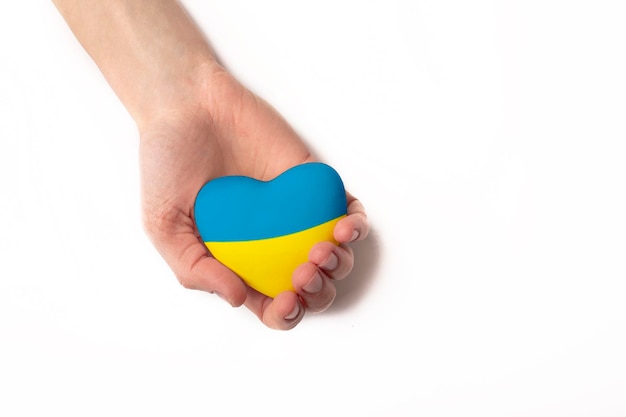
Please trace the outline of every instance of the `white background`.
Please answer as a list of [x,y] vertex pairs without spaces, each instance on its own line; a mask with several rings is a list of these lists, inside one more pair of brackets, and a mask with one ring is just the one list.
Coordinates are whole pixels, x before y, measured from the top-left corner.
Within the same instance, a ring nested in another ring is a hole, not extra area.
[[137,132],[131,119],[50,2],[2,2],[0,10],[0,416],[242,416],[507,416],[626,416],[626,7],[622,1],[423,1],[188,1],[184,2],[207,35],[226,66],[246,85],[277,107],[325,161],[334,166],[368,210],[373,229],[369,239],[354,246],[357,264],[352,275],[339,286],[338,300],[328,312],[309,316],[292,332],[269,331],[245,309],[232,309],[215,296],[183,289],[142,232],[138,202]]

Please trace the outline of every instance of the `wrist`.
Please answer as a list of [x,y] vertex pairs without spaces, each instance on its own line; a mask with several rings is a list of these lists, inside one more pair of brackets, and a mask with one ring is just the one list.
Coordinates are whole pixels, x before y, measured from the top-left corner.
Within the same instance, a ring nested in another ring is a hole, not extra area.
[[54,0],[55,4],[80,42],[95,62],[138,126],[142,126],[170,112],[193,105],[198,99],[197,94],[204,84],[204,78],[218,68],[215,58],[202,33],[179,3],[169,0],[134,0],[130,2],[121,0],[102,1],[98,0]]
[[187,115],[191,112],[195,114],[204,110],[206,99],[215,83],[213,80],[220,78],[220,74],[226,71],[220,66],[212,55],[203,52],[189,56],[181,57],[172,64],[163,63],[154,65],[159,69],[154,70],[149,78],[142,81],[144,93],[132,100],[128,100],[126,107],[141,132],[146,127],[165,120],[175,120],[178,116]]

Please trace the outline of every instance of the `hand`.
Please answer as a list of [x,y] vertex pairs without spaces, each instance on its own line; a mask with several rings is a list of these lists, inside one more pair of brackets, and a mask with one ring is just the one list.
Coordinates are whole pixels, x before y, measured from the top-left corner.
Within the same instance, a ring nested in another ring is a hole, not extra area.
[[336,290],[333,281],[345,278],[352,269],[354,258],[352,250],[345,244],[367,237],[369,227],[365,213],[359,201],[348,193],[348,216],[337,223],[333,233],[340,246],[327,242],[317,243],[309,252],[309,262],[299,266],[293,274],[293,284],[297,293],[284,292],[272,299],[247,286],[236,274],[210,256],[194,225],[193,206],[198,191],[208,180],[225,175],[243,175],[268,181],[294,165],[315,160],[303,142],[278,112],[235,80],[228,72],[216,64],[202,70],[198,100],[187,100],[185,104],[165,110],[139,124],[141,140],[140,151],[142,198],[145,228],[152,241],[184,287],[215,293],[234,306],[245,305],[270,328],[286,330],[295,327],[302,319],[306,310],[318,313],[328,308],[335,298]]
[[306,146],[275,110],[240,84],[219,63],[199,28],[177,0],[106,0],[54,0],[55,4],[80,42],[95,62],[136,123],[140,133],[141,180],[144,223],[147,233],[184,287],[217,293],[233,306],[245,305],[268,326],[275,329],[290,329],[300,322],[305,311],[322,311],[330,306],[335,296],[333,281],[345,278],[353,267],[353,253],[345,243],[367,237],[369,225],[359,201],[348,194],[348,215],[336,224],[333,234],[340,246],[325,241],[311,248],[308,262],[298,267],[293,275],[293,285],[297,293],[284,292],[271,299],[246,286],[238,276],[211,256],[199,237],[193,220],[193,206],[197,193],[204,184],[215,177],[236,174],[268,181],[294,165],[315,160]]

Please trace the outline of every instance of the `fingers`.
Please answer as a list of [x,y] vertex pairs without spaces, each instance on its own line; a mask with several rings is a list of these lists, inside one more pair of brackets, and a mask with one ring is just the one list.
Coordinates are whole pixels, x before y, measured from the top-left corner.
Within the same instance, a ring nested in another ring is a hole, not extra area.
[[288,330],[294,328],[302,319],[305,313],[305,309],[298,299],[298,295],[290,291],[282,292],[272,299],[258,292],[249,287],[245,306],[251,311],[267,326],[272,329],[279,330]]
[[311,312],[322,312],[332,305],[336,295],[336,290],[333,280],[346,278],[353,266],[353,254],[350,248],[342,245],[338,246],[330,242],[321,242],[314,246],[309,254],[309,261],[299,266],[294,272],[292,279],[296,293],[287,291],[279,294],[273,300],[249,288],[245,305],[262,320],[264,324],[273,329],[286,330],[293,328],[304,318],[305,309]]
[[354,261],[353,251],[349,246],[342,244],[338,246],[330,242],[319,242],[309,251],[309,262],[313,264],[323,272],[327,277],[337,280],[343,279],[349,274],[353,267]]
[[245,305],[271,329],[287,330],[293,328],[304,318],[305,309],[312,312],[320,312],[326,310],[334,301],[336,294],[336,289],[333,283],[333,279],[343,279],[352,270],[353,258],[351,249],[341,246],[339,247],[330,242],[321,242],[314,246],[309,255],[310,261],[301,265],[294,271],[292,280],[296,293],[288,291],[280,293],[273,300],[249,288]]
[[335,298],[336,294],[336,289],[330,277],[313,262],[308,262],[299,266],[294,273],[293,278],[294,287],[304,303],[307,309],[312,312],[321,312],[327,309],[331,305]]
[[282,330],[287,330],[296,326],[302,319],[306,310],[312,312],[322,312],[332,305],[336,295],[336,289],[333,281],[345,278],[351,270],[353,265],[353,252],[349,247],[342,245],[338,246],[330,242],[320,242],[313,247],[309,254],[309,261],[299,266],[294,272],[292,279],[296,293],[290,292],[284,292],[272,299],[250,289],[245,305],[270,328]]
[[309,261],[299,266],[293,274],[293,284],[296,291],[300,296],[308,310],[315,312],[321,312],[330,307],[336,296],[336,289],[333,280],[340,280],[345,278],[353,268],[354,260],[353,252],[348,246],[342,245],[338,246],[330,242],[320,242],[313,247],[309,253]]
[[352,270],[354,265],[354,253],[347,243],[367,238],[370,227],[363,207],[359,200],[348,193],[347,197],[348,205],[347,216],[337,223],[333,233],[339,245],[335,245],[331,242],[321,242],[313,246],[309,253],[309,262],[299,266],[294,273],[293,278],[294,287],[300,296],[308,310],[316,312],[324,311],[331,305],[335,298],[336,292],[334,281],[346,278]]

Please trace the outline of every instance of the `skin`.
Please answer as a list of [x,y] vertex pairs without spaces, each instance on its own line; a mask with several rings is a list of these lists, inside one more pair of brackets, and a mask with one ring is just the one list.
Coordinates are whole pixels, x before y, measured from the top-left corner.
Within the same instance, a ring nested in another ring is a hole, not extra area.
[[272,299],[250,288],[234,273],[211,256],[199,237],[193,218],[193,206],[196,194],[207,181],[223,175],[244,175],[263,180],[271,179],[294,165],[316,160],[300,137],[275,109],[240,83],[219,63],[204,36],[179,2],[170,0],[53,0],[56,6],[79,41],[95,62],[136,123],[140,138],[141,201],[144,227],[154,245],[184,287],[217,294],[234,307],[244,305],[271,329],[286,330],[294,328],[307,312],[322,312],[331,305],[336,295],[334,281],[344,279],[353,268],[354,254],[347,243],[367,238],[369,226],[365,212],[359,200],[348,193],[348,216],[337,223],[333,233],[340,246],[327,242],[317,243],[309,252],[309,261],[295,269],[292,279],[296,292],[284,292]]

